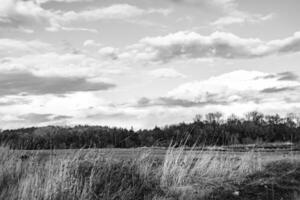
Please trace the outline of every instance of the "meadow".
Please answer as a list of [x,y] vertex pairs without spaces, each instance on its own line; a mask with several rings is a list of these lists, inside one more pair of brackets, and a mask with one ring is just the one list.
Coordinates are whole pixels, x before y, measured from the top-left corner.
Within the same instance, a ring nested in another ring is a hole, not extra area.
[[268,152],[257,152],[253,150],[242,152],[228,152],[203,150],[194,148],[186,149],[182,147],[176,148],[171,146],[167,148],[103,149],[59,150],[15,150],[4,147],[0,147],[0,200],[109,200],[168,200],[185,199],[190,200],[194,199],[207,200],[238,200],[242,199],[251,200],[296,200],[300,198],[300,154],[296,152],[284,152],[280,151]]

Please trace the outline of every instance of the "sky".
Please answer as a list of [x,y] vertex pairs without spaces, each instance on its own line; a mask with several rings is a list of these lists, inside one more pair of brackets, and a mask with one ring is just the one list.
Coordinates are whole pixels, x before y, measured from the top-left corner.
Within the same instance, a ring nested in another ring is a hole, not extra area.
[[81,124],[86,125],[104,125],[139,129],[191,121],[197,113],[204,115],[209,112],[221,112],[225,117],[233,114],[241,116],[250,111],[256,110],[268,114],[300,113],[300,4],[299,0],[118,0],[1,0],[0,9],[0,129],[53,125],[70,126]]

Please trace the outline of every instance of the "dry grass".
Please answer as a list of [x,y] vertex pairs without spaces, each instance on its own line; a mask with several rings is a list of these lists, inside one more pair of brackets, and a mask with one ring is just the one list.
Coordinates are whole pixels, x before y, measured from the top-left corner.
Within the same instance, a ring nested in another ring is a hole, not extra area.
[[209,155],[207,152],[191,150],[187,152],[182,149],[184,148],[176,148],[170,147],[167,152],[162,168],[161,185],[167,190],[172,192],[176,195],[180,195],[183,198],[188,198],[187,195],[192,199],[192,196],[203,197],[210,193],[217,187],[224,186],[229,182],[240,182],[248,175],[258,171],[262,170],[262,162],[259,156],[258,156],[252,152],[248,152],[238,156],[233,154],[224,155],[217,152],[211,152]]
[[[267,166],[257,153],[249,152],[239,155],[230,154],[226,155],[215,152],[210,153],[192,150],[184,151],[184,148],[175,148],[171,147],[167,150],[164,160],[156,159],[151,156],[151,152],[147,152],[138,157],[126,160],[113,159],[113,157],[100,155],[92,151],[78,151],[71,155],[67,154],[62,156],[45,156],[37,151],[35,155],[27,156],[26,152],[16,151],[1,147],[0,152],[0,199],[7,200],[82,200],[111,199],[125,200],[148,199],[158,200],[169,199],[204,199],[208,198],[216,191],[222,189],[222,191],[230,192],[235,191],[238,185],[244,185],[251,175],[256,174],[263,173]],[[288,162],[294,162],[291,157]]]
[[144,163],[144,166],[149,166],[143,158],[127,161],[117,161],[86,153],[79,151],[72,156],[58,157],[46,159],[42,159],[37,156],[31,156],[25,160],[21,160],[19,155],[12,150],[2,148],[0,151],[1,155],[0,178],[0,199],[11,200],[58,200],[62,199],[67,200],[80,199],[84,200],[101,199],[131,199],[152,198],[160,188],[156,188],[159,184],[154,182],[156,179],[149,179],[148,175],[153,171],[139,164]]

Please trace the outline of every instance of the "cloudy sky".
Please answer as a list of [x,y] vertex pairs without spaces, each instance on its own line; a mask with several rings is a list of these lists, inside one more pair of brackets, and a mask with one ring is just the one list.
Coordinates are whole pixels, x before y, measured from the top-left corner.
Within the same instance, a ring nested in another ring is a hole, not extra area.
[[92,124],[141,128],[150,128],[184,121],[188,122],[192,120],[195,114],[219,111],[227,115],[234,113],[241,116],[248,111],[257,110],[267,113],[285,114],[291,112],[300,112],[300,12],[300,0],[119,0],[1,0],[0,9],[0,127],[4,129],[30,126]]

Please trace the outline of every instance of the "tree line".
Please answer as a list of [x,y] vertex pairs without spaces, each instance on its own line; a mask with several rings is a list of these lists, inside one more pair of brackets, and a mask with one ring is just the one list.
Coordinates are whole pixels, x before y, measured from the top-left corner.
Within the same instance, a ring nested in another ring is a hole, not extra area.
[[287,142],[300,143],[300,116],[292,114],[282,117],[277,114],[273,115],[265,115],[256,111],[247,113],[243,118],[232,115],[225,120],[220,112],[209,113],[204,116],[200,115],[196,115],[192,123],[182,123],[161,127],[156,127],[152,129],[137,130],[104,126],[86,126],[64,127],[54,126],[23,128],[11,130],[4,130],[0,131],[0,144],[8,146],[15,149],[50,149],[87,148],[127,148],[147,146],[153,146],[168,147],[171,143],[178,146],[183,144],[189,146],[221,145],[244,144],[274,142]]

